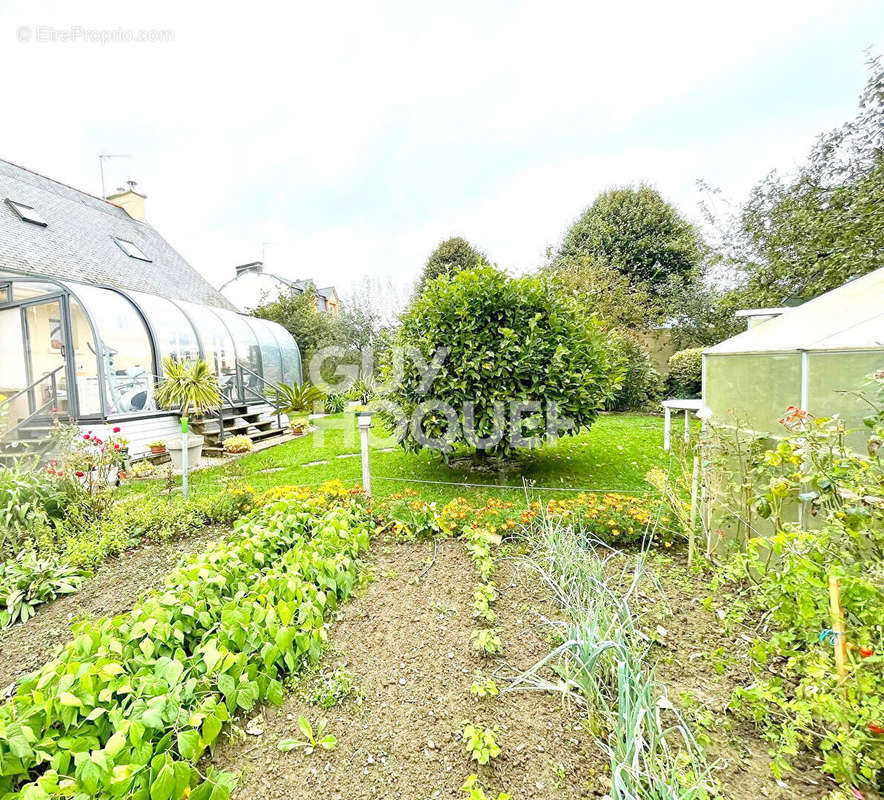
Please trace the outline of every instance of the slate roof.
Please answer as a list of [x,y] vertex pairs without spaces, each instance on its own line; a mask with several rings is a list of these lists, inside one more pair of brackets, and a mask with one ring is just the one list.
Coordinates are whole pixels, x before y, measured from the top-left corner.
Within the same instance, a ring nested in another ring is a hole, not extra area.
[[[0,159],[0,270],[4,269],[116,288],[139,290],[175,299],[180,299],[234,310],[233,306],[204,278],[150,225],[134,220],[122,209],[106,201]],[[45,227],[22,221],[6,202],[7,198],[34,208],[49,224]],[[115,237],[133,242],[150,258],[150,262],[131,258],[113,241]]]

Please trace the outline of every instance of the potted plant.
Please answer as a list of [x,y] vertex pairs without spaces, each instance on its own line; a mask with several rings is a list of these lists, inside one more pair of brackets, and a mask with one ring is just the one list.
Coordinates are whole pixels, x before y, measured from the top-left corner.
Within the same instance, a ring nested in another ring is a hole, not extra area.
[[290,419],[290,429],[293,435],[302,435],[309,427],[309,420],[305,417],[294,417]]
[[161,455],[166,453],[166,444],[163,440],[159,440],[147,444],[146,446],[150,449],[151,453],[155,455]]
[[179,409],[182,423],[182,437],[169,439],[166,443],[174,469],[182,469],[182,452],[186,435],[188,465],[194,465],[199,462],[204,441],[203,437],[188,433],[188,419],[191,411],[200,414],[220,407],[221,399],[216,377],[211,371],[204,360],[180,362],[167,357],[163,363],[164,378],[157,388],[156,399],[160,408]]

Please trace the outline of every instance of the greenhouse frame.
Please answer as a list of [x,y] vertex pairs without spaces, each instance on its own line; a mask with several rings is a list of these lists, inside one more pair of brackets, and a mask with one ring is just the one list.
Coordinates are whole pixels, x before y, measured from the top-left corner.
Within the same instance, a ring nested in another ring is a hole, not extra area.
[[789,406],[795,406],[816,416],[840,416],[845,422],[848,446],[864,450],[867,436],[862,419],[870,414],[870,406],[861,393],[868,376],[884,368],[884,267],[782,313],[704,351],[703,356],[703,398],[712,424],[739,426],[761,434],[778,435],[784,430],[778,421]]

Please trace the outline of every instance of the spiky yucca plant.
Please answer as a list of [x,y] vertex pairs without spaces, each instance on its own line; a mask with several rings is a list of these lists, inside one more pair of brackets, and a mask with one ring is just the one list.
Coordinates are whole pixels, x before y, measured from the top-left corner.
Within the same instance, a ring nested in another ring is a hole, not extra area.
[[320,389],[308,381],[304,381],[300,386],[295,384],[289,385],[282,383],[272,392],[272,399],[279,403],[281,411],[290,417],[294,414],[305,411],[312,412],[315,403],[320,403],[326,395]]
[[163,363],[164,377],[157,389],[156,396],[157,403],[164,408],[170,409],[179,408],[182,418],[187,418],[191,411],[200,414],[219,407],[222,402],[216,377],[210,370],[205,360],[180,362],[167,357]]

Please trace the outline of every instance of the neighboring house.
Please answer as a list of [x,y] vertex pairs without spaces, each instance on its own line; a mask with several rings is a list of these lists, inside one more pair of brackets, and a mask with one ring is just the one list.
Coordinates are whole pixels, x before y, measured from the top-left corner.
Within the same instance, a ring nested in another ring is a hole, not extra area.
[[264,272],[263,262],[258,261],[235,267],[235,277],[221,286],[219,291],[235,306],[241,311],[251,310],[265,303],[273,301],[285,294],[299,294],[311,287],[316,293],[317,309],[337,315],[339,310],[339,301],[334,287],[317,288],[312,280],[290,280],[274,274]]
[[0,159],[0,396],[0,456],[25,448],[21,441],[44,438],[54,409],[86,429],[100,430],[119,425],[134,457],[144,454],[147,442],[176,432],[177,414],[157,409],[153,391],[162,374],[162,359],[205,359],[217,375],[228,406],[225,427],[258,438],[270,437],[265,393],[270,382],[300,383],[301,367],[297,344],[280,325],[242,315],[196,271],[145,221],[145,196],[131,187],[103,200]]

